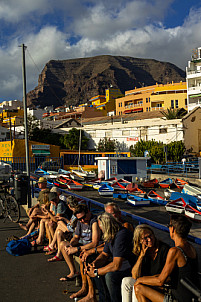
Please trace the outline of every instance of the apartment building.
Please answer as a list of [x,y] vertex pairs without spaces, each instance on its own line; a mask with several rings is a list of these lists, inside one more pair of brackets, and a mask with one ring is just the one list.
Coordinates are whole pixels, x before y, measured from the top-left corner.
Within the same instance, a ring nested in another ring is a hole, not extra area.
[[186,67],[186,71],[187,91],[187,95],[188,111],[190,111],[199,106],[200,108],[201,104],[201,47],[200,47],[195,50],[194,50],[190,61],[188,61],[188,66]]

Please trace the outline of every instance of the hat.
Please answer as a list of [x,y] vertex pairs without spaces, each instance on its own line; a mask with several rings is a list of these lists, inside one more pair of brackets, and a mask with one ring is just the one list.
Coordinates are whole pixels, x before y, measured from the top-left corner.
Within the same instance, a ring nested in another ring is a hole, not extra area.
[[50,192],[59,193],[62,191],[58,188],[54,186],[54,187],[51,188]]
[[46,183],[47,181],[48,180],[44,177],[40,177],[38,181],[38,183]]
[[48,198],[49,198],[49,202],[50,202],[58,198],[58,197],[57,193],[54,192],[50,192]]

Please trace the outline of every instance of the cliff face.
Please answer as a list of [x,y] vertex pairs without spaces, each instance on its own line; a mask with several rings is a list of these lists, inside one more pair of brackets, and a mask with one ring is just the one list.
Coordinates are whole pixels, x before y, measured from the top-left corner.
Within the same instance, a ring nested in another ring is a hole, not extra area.
[[111,84],[115,88],[119,88],[122,93],[135,87],[139,87],[153,85],[157,82],[163,84],[174,81],[174,82],[185,81],[185,72],[174,65],[170,63],[157,61],[150,59],[141,59],[129,57],[115,56],[109,56],[105,55],[95,57],[79,59],[64,60],[58,61],[52,60],[47,63],[39,77],[38,82],[38,86],[27,94],[27,104],[30,106],[39,106],[44,107],[48,105],[52,105],[55,107],[60,106],[65,104],[70,105],[74,105],[87,102],[92,97],[99,94],[105,94],[105,89],[109,88]]

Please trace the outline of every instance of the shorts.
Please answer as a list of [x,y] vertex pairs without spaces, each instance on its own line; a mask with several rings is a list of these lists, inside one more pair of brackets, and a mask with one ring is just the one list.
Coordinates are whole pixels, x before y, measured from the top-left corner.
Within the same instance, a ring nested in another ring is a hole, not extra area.
[[174,299],[174,297],[170,294],[165,294],[163,302],[178,302],[178,300]]

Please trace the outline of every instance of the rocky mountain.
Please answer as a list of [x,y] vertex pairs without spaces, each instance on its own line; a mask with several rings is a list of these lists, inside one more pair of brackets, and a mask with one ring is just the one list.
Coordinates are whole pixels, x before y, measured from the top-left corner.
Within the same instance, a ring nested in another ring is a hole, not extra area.
[[111,85],[115,88],[119,88],[122,93],[135,87],[139,87],[153,85],[157,82],[158,83],[167,84],[165,83],[175,81],[173,82],[185,81],[185,72],[173,64],[150,59],[142,59],[129,57],[104,55],[94,57],[77,59],[63,60],[52,60],[47,63],[39,76],[38,82],[38,86],[27,94],[27,105],[33,107],[37,106],[44,107],[50,105],[57,107],[65,104],[70,105],[75,105],[87,102],[90,98],[99,94],[105,94],[105,90]]

